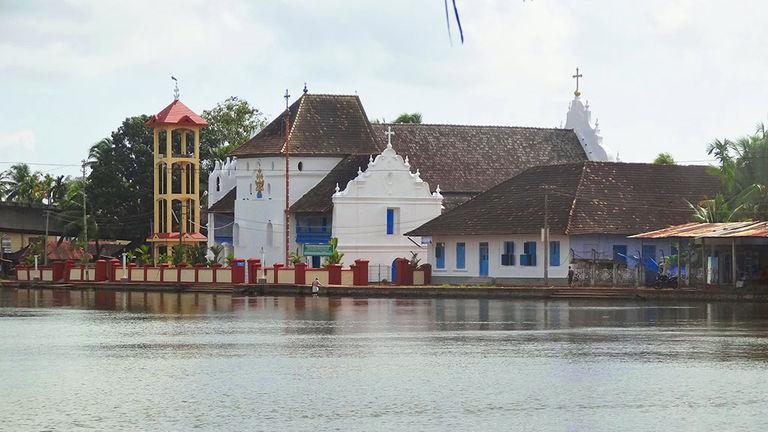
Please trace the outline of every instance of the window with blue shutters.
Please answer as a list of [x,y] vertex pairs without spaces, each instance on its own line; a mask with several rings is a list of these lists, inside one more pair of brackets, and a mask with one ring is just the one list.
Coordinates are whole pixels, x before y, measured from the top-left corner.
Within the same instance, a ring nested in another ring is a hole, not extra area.
[[524,242],[524,249],[523,253],[520,257],[520,266],[536,266],[536,241],[531,242]]
[[560,266],[560,241],[550,241],[549,254],[549,265],[553,267]]
[[504,244],[501,257],[501,266],[514,266],[515,262],[514,241],[505,241]]
[[465,269],[465,243],[461,242],[460,242],[456,244],[456,268],[459,269]]
[[387,235],[393,235],[394,233],[394,225],[395,213],[393,208],[389,208],[387,209],[386,218],[387,216],[386,223],[387,223],[386,227],[386,231]]
[[613,261],[616,263],[620,263],[627,264],[627,245],[613,245]]
[[435,250],[436,268],[441,269],[445,269],[445,243],[440,242],[435,244]]

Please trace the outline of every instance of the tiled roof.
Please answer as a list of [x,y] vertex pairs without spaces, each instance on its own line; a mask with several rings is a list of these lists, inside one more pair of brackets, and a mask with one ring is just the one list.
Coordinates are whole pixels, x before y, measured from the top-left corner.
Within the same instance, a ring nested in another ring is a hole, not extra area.
[[235,206],[237,187],[234,187],[215,203],[209,207],[208,212],[211,213],[224,213],[233,214]]
[[481,235],[538,233],[543,225],[545,189],[549,200],[549,225],[552,233],[579,234],[635,234],[687,222],[693,214],[687,202],[697,202],[720,191],[720,179],[709,173],[708,167],[599,162],[584,162],[574,164],[534,167],[494,187],[455,209],[440,216],[412,231],[407,235]]
[[208,122],[198,115],[180,101],[177,99],[170,104],[157,114],[152,116],[146,123],[147,126],[154,127],[164,125],[187,125],[191,126],[204,127],[208,126]]
[[[0,232],[11,232],[31,234],[44,234],[46,222],[46,207],[41,205],[30,205],[7,202],[0,202]],[[49,219],[49,235],[59,235],[63,234],[65,224],[59,219],[59,213],[57,209],[52,209]]]
[[305,194],[290,207],[291,212],[298,213],[324,213],[330,210],[332,206],[332,196],[335,192],[336,183],[342,190],[346,188],[347,183],[356,177],[359,169],[364,170],[367,168],[369,161],[369,155],[353,155],[345,158],[336,165],[318,184]]
[[395,134],[392,138],[392,144],[397,153],[409,157],[412,166],[420,169],[421,176],[433,189],[439,185],[442,191],[457,193],[479,193],[531,167],[542,165],[561,164],[587,160],[586,155],[575,133],[569,129],[491,126],[403,124],[374,124],[373,128],[381,147],[386,144],[385,130],[391,126]]
[[[381,150],[373,136],[371,126],[358,96],[350,95],[307,94],[303,95],[289,107],[290,115],[290,153],[298,155],[325,155],[376,154]],[[284,137],[285,131],[284,116],[281,114],[255,136],[235,149],[230,156],[245,157],[285,154]]]

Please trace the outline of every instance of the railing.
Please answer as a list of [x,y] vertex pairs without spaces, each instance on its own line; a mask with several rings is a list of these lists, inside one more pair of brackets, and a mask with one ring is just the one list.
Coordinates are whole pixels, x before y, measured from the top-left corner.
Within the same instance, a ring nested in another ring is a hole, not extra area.
[[298,226],[296,230],[296,242],[302,244],[326,244],[331,240],[332,236],[331,229],[327,226]]

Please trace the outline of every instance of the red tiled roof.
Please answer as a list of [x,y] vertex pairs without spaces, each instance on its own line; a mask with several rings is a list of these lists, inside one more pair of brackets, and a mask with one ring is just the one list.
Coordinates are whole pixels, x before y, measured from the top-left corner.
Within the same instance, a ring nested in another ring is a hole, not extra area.
[[180,101],[177,99],[170,104],[157,114],[152,116],[146,123],[147,126],[152,127],[164,125],[186,125],[202,127],[208,127],[208,122],[198,115]]
[[[170,233],[156,233],[151,237],[147,238],[148,241],[152,241],[156,239],[160,240],[173,239],[179,239],[179,232],[172,232]],[[184,233],[182,240],[204,241],[208,240],[206,236],[200,233]]]

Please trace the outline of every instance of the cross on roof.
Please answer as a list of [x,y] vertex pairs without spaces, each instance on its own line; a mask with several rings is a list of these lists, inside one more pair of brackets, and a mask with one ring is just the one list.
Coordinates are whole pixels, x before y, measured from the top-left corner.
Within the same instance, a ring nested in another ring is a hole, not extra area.
[[386,132],[384,132],[387,137],[387,143],[388,147],[390,147],[392,146],[391,142],[391,138],[395,133],[395,132],[391,130],[391,126],[388,126],[388,128]]
[[288,89],[286,89],[284,97],[286,101],[286,109],[288,109],[289,105],[290,93],[289,95]]
[[581,94],[579,90],[579,78],[583,77],[583,75],[579,73],[579,69],[577,66],[576,70],[576,74],[572,76],[572,77],[576,79],[576,89],[574,93],[577,98]]

